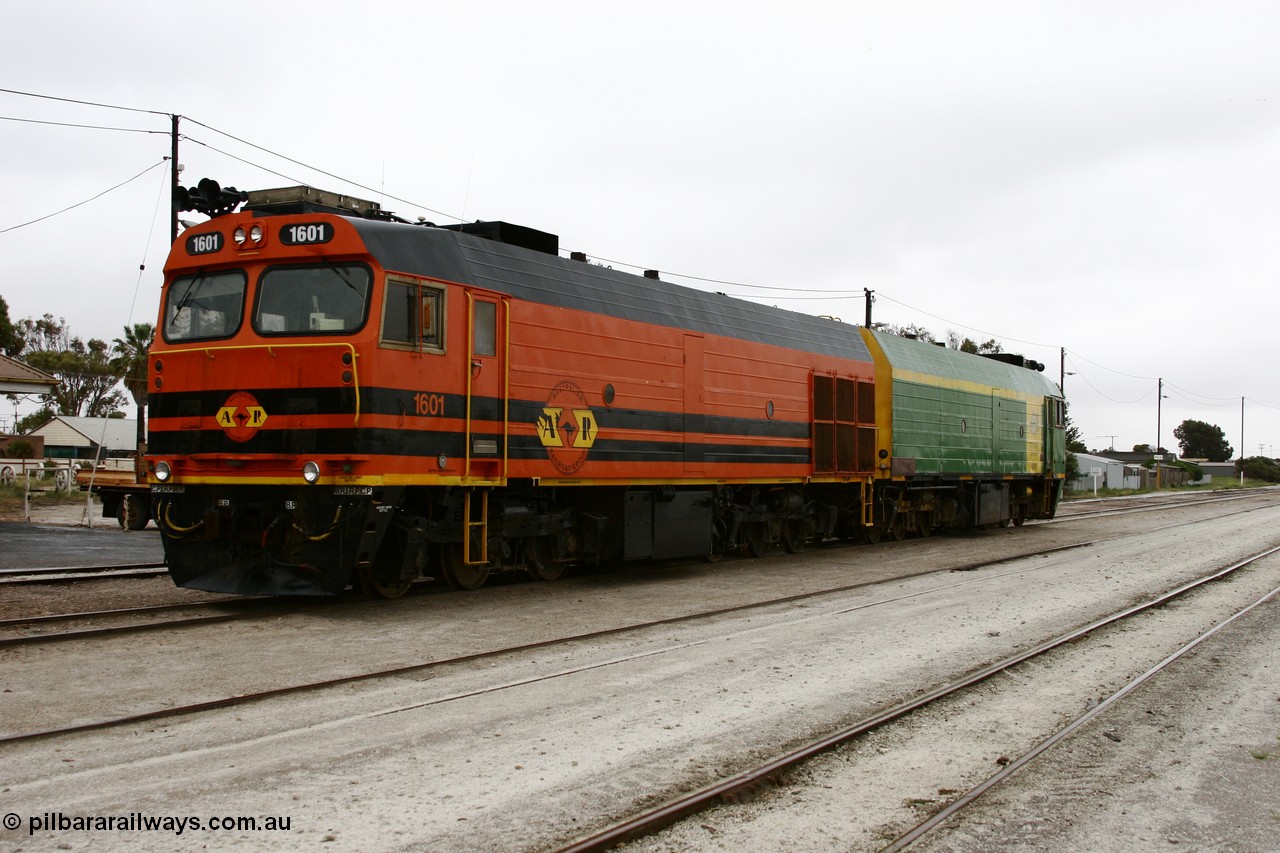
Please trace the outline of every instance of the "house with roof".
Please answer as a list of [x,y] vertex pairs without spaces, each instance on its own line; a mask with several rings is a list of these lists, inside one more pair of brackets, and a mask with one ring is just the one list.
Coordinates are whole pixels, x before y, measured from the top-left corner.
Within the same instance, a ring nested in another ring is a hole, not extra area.
[[28,436],[44,438],[45,457],[84,459],[125,458],[136,454],[137,432],[137,419],[113,418],[97,418],[57,415],[30,432]]
[[59,382],[57,378],[15,359],[0,354],[0,393],[11,394],[50,394]]
[[[59,383],[57,378],[15,359],[0,354],[0,394],[29,395],[50,394]],[[29,446],[29,452],[35,457],[42,457],[44,452],[42,441],[37,438],[31,439],[24,436]],[[0,457],[8,456],[9,445],[19,440],[19,436],[0,436]]]

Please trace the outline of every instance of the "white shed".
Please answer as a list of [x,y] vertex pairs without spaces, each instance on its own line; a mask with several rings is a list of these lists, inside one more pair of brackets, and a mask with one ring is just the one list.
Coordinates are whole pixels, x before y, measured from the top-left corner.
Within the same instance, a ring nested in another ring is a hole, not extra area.
[[1119,461],[1099,456],[1079,453],[1075,454],[1080,470],[1080,477],[1067,482],[1067,489],[1077,491],[1090,491],[1108,488],[1115,489],[1132,488],[1126,482],[1125,464]]
[[94,418],[58,415],[54,417],[28,434],[44,437],[45,455],[52,458],[68,458],[91,459],[99,456],[98,450],[101,446],[101,458],[127,456],[136,452],[137,432],[137,419],[109,418]]

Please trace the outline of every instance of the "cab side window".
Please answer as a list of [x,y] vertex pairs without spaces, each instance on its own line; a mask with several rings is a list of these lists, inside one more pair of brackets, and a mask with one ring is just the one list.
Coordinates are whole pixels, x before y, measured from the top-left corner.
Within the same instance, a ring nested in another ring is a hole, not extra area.
[[385,295],[381,339],[384,346],[440,353],[444,353],[444,314],[445,294],[444,289],[410,279],[388,278]]
[[479,356],[495,356],[497,350],[496,303],[477,300],[474,304],[473,335],[473,354]]

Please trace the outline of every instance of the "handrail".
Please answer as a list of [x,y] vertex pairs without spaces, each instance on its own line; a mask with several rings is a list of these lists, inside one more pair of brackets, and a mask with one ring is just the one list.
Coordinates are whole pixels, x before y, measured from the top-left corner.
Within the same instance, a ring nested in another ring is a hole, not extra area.
[[150,350],[148,357],[202,352],[210,359],[215,358],[215,353],[243,350],[265,349],[271,357],[275,357],[274,349],[313,348],[338,347],[347,349],[351,354],[352,383],[355,394],[354,426],[359,426],[361,411],[361,400],[358,361],[359,355],[354,345],[350,342],[330,341],[301,343],[269,343],[246,345],[236,345],[209,347],[205,346],[184,349]]

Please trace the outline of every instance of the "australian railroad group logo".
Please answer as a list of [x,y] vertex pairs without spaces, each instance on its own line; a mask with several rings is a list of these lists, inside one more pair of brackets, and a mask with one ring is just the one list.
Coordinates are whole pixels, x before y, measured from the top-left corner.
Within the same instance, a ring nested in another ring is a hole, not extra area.
[[547,451],[550,461],[560,473],[567,475],[575,474],[585,462],[589,451],[597,438],[598,424],[580,388],[571,382],[566,381],[558,384],[552,392],[536,421],[536,427],[538,438]]
[[215,415],[215,420],[231,440],[240,443],[249,441],[264,424],[267,419],[267,414],[253,395],[244,391],[237,391],[230,395]]

